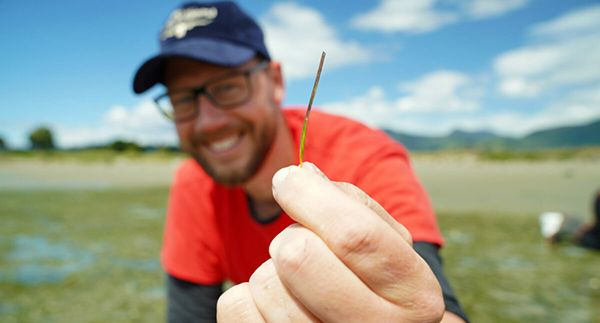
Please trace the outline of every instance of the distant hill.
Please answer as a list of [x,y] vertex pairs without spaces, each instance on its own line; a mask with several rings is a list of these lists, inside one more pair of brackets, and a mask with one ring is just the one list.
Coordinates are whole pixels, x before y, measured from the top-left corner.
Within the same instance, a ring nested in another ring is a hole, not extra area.
[[385,130],[391,137],[400,142],[410,150],[417,151],[421,151],[476,148],[485,149],[535,149],[600,145],[600,119],[594,122],[586,125],[563,127],[543,130],[532,133],[522,138],[514,138],[499,136],[490,132],[481,131],[479,132],[469,132],[457,130],[444,137],[436,137],[418,136],[405,134],[388,130]]
[[566,147],[574,147],[592,145],[600,145],[600,120],[587,125],[579,126],[562,127],[535,132],[521,139],[521,145],[525,148],[543,148]]

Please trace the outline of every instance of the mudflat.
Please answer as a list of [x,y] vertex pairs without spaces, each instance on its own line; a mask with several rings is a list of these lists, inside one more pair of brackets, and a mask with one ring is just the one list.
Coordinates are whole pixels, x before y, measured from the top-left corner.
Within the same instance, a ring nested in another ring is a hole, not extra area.
[[45,161],[37,160],[14,160],[0,162],[0,190],[46,190],[69,189],[94,189],[127,188],[169,185],[176,167],[182,159],[176,159],[165,161],[139,161],[125,159],[108,162]]
[[[581,218],[589,218],[592,198],[600,187],[600,169],[599,162],[594,160],[506,161],[482,161],[467,155],[454,157],[440,155],[436,157],[415,155],[412,159],[412,165],[429,194],[435,209],[441,212],[462,213],[515,214],[538,214],[545,211],[560,211],[570,213]],[[161,161],[140,159],[132,161],[126,158],[109,162],[93,162],[22,160],[15,159],[0,162],[0,190],[46,190],[127,188],[168,186],[172,179],[174,171],[183,158],[175,158]]]
[[[159,256],[168,198],[168,188],[175,168],[183,158],[152,158],[143,154],[134,159],[114,157],[82,162],[68,156],[62,159],[17,158],[0,159],[0,256],[0,322],[164,322],[166,303],[164,276]],[[596,160],[506,161],[482,161],[467,155],[414,155],[412,162],[436,209],[441,230],[447,242],[442,251],[446,273],[472,322],[598,322],[600,296],[599,253],[569,244],[547,245],[540,235],[538,215],[545,210],[562,210],[575,213],[582,218],[589,219],[592,196],[599,187],[600,169]]]
[[465,159],[445,159],[415,158],[413,162],[415,170],[428,192],[436,210],[455,213],[505,214],[520,215],[538,214],[545,211],[562,211],[584,219],[590,218],[593,199],[600,189],[600,161],[592,160],[536,161],[527,162],[523,161],[494,162]]

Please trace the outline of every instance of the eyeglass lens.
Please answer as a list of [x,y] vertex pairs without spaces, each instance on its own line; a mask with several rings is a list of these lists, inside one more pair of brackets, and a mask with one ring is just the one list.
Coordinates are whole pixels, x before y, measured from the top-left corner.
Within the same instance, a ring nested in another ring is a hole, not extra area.
[[169,117],[176,120],[185,119],[191,117],[196,113],[197,95],[203,94],[217,106],[225,108],[237,105],[242,103],[249,97],[250,93],[249,75],[245,74],[241,74],[213,82],[205,85],[202,89],[194,91],[191,90],[174,92],[157,100],[157,103],[162,111]]

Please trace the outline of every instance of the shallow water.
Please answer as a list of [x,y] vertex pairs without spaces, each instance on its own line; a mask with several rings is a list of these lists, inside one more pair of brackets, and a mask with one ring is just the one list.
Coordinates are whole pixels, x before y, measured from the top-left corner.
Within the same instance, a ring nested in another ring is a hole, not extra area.
[[111,263],[117,266],[122,268],[139,270],[146,271],[153,271],[160,270],[161,266],[159,259],[130,259],[116,258],[111,261]]
[[26,285],[33,285],[45,283],[57,283],[63,280],[67,276],[79,272],[88,268],[93,265],[96,260],[95,254],[91,252],[83,250],[74,245],[63,242],[57,243],[53,243],[42,237],[22,235],[16,235],[13,241],[14,249],[3,258],[10,269],[4,268],[0,270],[0,281],[11,282]]
[[163,218],[166,213],[166,208],[151,208],[141,204],[132,204],[128,210],[128,212],[134,216],[139,219],[154,219]]
[[[106,256],[101,253],[83,249],[71,243],[65,242],[51,242],[44,237],[23,235],[16,235],[12,241],[13,249],[2,258],[3,262],[7,265],[0,268],[0,282],[14,283],[27,286],[51,283],[61,283],[67,276],[79,273],[96,265],[100,260]],[[144,259],[136,259],[112,257],[108,261],[112,267],[141,271],[158,271],[162,267],[158,258]]]

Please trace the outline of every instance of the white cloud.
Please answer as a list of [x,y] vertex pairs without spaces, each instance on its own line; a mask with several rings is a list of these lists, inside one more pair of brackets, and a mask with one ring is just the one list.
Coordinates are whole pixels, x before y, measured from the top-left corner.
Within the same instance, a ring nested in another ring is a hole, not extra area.
[[152,101],[148,100],[142,102],[133,108],[129,109],[120,105],[113,106],[104,116],[104,120],[107,125],[119,131],[130,132],[133,134],[140,133],[146,135],[168,131],[173,129],[173,123],[163,116]]
[[493,65],[496,73],[499,78],[498,91],[506,96],[515,97],[536,97],[547,91],[566,86],[576,86],[589,84],[600,80],[600,6],[594,6],[568,13],[554,20],[533,26],[529,31],[532,36],[544,36],[534,44],[525,46],[502,54],[495,58]]
[[386,32],[426,33],[437,29],[444,25],[456,22],[459,19],[457,13],[446,11],[439,11],[434,8],[435,0],[382,0],[379,6],[369,12],[357,15],[352,19],[351,24],[356,28],[362,30],[374,30]]
[[177,138],[173,123],[166,119],[158,110],[151,101],[144,101],[131,109],[118,105],[111,107],[105,114],[97,125],[76,127],[61,125],[53,125],[52,128],[55,138],[56,145],[61,148],[72,148],[93,145],[101,145],[109,143],[116,140],[123,140],[136,142],[142,145],[177,145]]
[[458,72],[441,70],[426,75],[416,81],[404,83],[399,86],[402,91],[410,93],[408,96],[398,99],[395,104],[396,110],[403,111],[428,112],[445,112],[468,111],[473,111],[479,109],[479,104],[471,98],[467,97],[459,91],[469,85],[472,81],[470,77],[464,74]]
[[521,77],[511,77],[505,79],[500,82],[498,88],[501,93],[507,96],[516,97],[536,97],[542,90],[541,84],[535,84],[528,82],[525,78]]
[[[460,72],[440,70],[428,74],[415,81],[399,84],[399,90],[407,94],[396,99],[389,99],[383,89],[378,86],[373,86],[363,95],[355,97],[345,101],[326,103],[322,105],[324,110],[358,120],[372,126],[388,126],[394,128],[403,127],[407,124],[398,124],[394,117],[399,115],[403,116],[410,115],[414,118],[425,119],[432,113],[438,114],[471,113],[479,108],[478,100],[483,94],[482,86],[477,86],[472,77]],[[411,126],[411,130],[420,130]]]
[[357,120],[373,127],[381,126],[381,121],[386,119],[394,109],[394,104],[386,98],[386,94],[382,88],[378,86],[373,86],[363,95],[355,97],[345,101],[321,104],[323,110]]
[[542,74],[548,70],[556,68],[565,58],[569,54],[567,49],[563,47],[553,46],[536,46],[534,47],[527,47],[507,52],[496,58],[494,63],[496,71],[502,75],[513,75],[518,74],[524,76],[532,76]]
[[318,61],[322,51],[328,52],[327,61],[328,70],[338,67],[369,62],[374,58],[373,52],[354,41],[344,41],[333,27],[329,25],[321,13],[311,8],[301,6],[295,3],[276,3],[270,9],[266,15],[260,18],[260,22],[265,34],[265,41],[272,57],[284,63],[284,76],[290,80],[314,76],[318,65]]
[[350,22],[353,27],[360,30],[373,30],[388,33],[399,32],[417,34],[431,32],[447,25],[470,19],[482,19],[496,17],[525,6],[531,0],[381,0],[378,6],[369,12],[356,15]]
[[600,30],[600,5],[593,6],[573,11],[551,21],[539,24],[531,28],[531,33],[535,35],[566,36],[575,34],[596,33]]
[[471,130],[490,130],[496,133],[505,135],[518,137],[523,136],[535,131],[545,129],[566,126],[583,124],[600,119],[600,83],[586,88],[573,91],[564,99],[558,102],[551,104],[545,109],[533,114],[509,113],[497,113],[482,117],[459,119],[454,122],[456,128]]
[[[600,119],[600,82],[571,92],[562,100],[549,104],[546,108],[534,113],[527,112],[473,111],[480,105],[478,100],[483,95],[482,88],[473,78],[461,73],[448,71],[437,71],[424,76],[416,81],[402,84],[401,89],[410,91],[409,95],[395,99],[389,98],[381,87],[375,85],[364,94],[344,101],[322,104],[323,109],[329,112],[349,117],[375,127],[379,127],[411,134],[435,136],[445,135],[456,129],[471,131],[490,131],[501,135],[519,137],[541,129],[571,125],[577,125]],[[405,102],[410,102],[420,109],[404,109]]]
[[325,111],[351,118],[364,123],[372,127],[377,127],[411,134],[435,136],[444,135],[448,133],[455,128],[457,119],[456,114],[445,114],[446,118],[432,120],[431,116],[438,113],[432,112],[398,111],[397,106],[399,99],[395,100],[388,97],[382,88],[378,86],[374,86],[368,90],[365,94],[343,101],[328,103],[321,105]]
[[530,0],[475,0],[466,2],[464,9],[467,15],[473,18],[478,19],[494,17],[499,16],[511,11],[524,7]]

